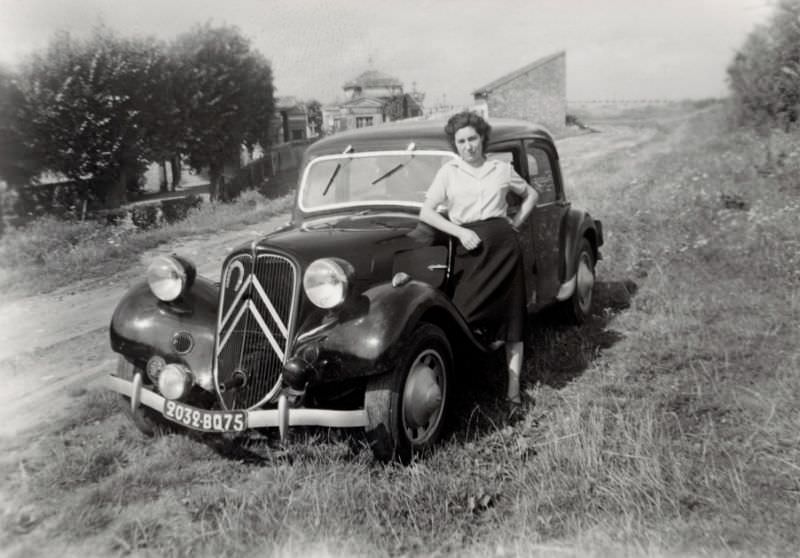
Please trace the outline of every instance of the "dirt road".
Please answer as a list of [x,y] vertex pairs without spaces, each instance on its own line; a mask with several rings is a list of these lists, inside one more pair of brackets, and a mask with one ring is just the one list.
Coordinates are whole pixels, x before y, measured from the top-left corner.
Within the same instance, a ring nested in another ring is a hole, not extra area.
[[[108,345],[108,322],[116,302],[130,285],[142,276],[147,262],[157,253],[176,253],[187,256],[197,264],[199,273],[211,277],[218,277],[223,257],[238,244],[268,232],[287,221],[287,215],[281,215],[261,224],[237,230],[183,239],[142,254],[140,261],[124,273],[104,280],[75,283],[51,293],[0,302],[0,376],[3,382],[0,409],[0,439],[11,437],[64,417],[75,400],[112,369],[116,360]],[[635,147],[653,138],[654,130],[619,126],[608,126],[595,133],[566,138],[558,142],[568,193],[579,186],[572,183],[570,176],[578,173],[583,166],[593,164],[605,154]]]

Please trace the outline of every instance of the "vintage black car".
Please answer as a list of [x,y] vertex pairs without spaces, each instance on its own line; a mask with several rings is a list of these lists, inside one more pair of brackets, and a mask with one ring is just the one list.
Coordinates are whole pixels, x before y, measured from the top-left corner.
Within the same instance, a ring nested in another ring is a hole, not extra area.
[[[426,191],[441,164],[455,156],[443,132],[443,122],[415,120],[343,132],[316,142],[306,150],[290,224],[233,251],[224,261],[219,282],[196,275],[193,264],[178,256],[156,258],[147,270],[147,278],[131,288],[114,311],[110,328],[111,348],[120,355],[118,371],[107,379],[107,386],[122,395],[134,424],[147,434],[178,428],[233,437],[275,428],[283,435],[294,425],[363,428],[376,457],[405,459],[432,446],[439,438],[463,357],[490,350],[474,334],[452,303],[454,239],[419,222],[418,213]],[[488,157],[510,161],[519,174],[536,185],[541,194],[536,208],[520,231],[530,313],[557,302],[578,323],[589,314],[596,267],[603,238],[601,224],[566,201],[556,146],[546,129],[522,121],[494,119]],[[510,213],[519,207],[519,200],[510,200]]]

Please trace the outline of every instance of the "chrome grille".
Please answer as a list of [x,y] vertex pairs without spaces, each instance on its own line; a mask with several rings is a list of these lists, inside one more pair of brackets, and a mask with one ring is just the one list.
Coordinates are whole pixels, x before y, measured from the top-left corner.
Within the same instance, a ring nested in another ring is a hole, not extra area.
[[299,285],[297,269],[292,261],[283,256],[275,254],[257,254],[254,261],[252,254],[242,254],[230,260],[222,275],[220,303],[218,317],[215,370],[217,385],[233,376],[235,371],[241,371],[246,379],[243,387],[220,393],[224,406],[230,409],[255,407],[270,399],[280,387],[282,368],[290,349]]

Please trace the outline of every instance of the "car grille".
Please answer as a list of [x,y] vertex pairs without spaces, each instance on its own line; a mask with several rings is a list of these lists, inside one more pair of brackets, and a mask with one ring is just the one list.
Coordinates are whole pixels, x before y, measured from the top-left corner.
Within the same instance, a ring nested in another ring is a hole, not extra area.
[[[272,398],[280,387],[283,365],[289,352],[299,290],[298,270],[293,262],[281,254],[241,254],[231,259],[222,274],[220,306],[218,314],[215,377],[225,408],[236,409],[257,407]],[[229,390],[219,389],[220,379],[228,380],[243,373],[245,379],[244,386]]]

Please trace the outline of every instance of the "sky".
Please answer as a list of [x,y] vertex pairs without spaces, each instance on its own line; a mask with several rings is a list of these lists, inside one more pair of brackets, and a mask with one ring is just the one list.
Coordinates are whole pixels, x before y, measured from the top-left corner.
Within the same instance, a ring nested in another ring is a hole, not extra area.
[[754,26],[769,19],[775,0],[227,0],[0,0],[0,63],[14,68],[32,53],[43,50],[56,31],[67,31],[76,36],[86,36],[100,23],[124,35],[153,36],[169,41],[200,23],[236,25],[271,62],[277,94],[330,103],[343,98],[342,84],[370,68],[395,76],[410,90],[413,84],[426,95],[425,104],[470,105],[472,91],[543,56],[564,50],[567,58],[567,95],[568,101],[708,98],[726,96],[725,68]]

